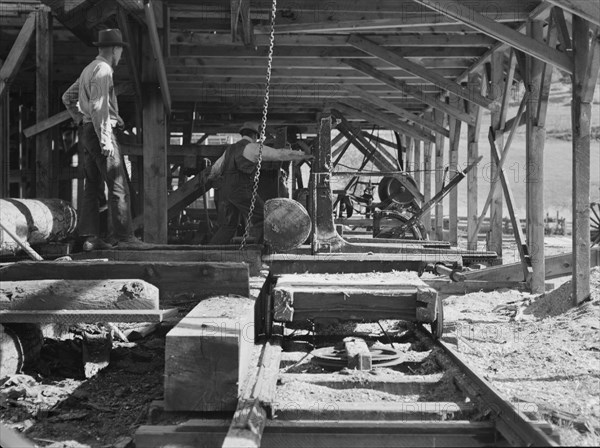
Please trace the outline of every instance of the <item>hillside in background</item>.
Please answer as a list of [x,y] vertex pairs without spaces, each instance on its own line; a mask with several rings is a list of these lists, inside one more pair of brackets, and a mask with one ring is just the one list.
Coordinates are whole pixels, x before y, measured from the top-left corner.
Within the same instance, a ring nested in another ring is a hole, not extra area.
[[[545,206],[547,213],[554,217],[557,213],[571,221],[572,187],[572,153],[571,130],[571,86],[568,76],[553,82],[548,108],[547,125],[547,138],[545,146],[544,169],[545,191]],[[505,168],[512,185],[517,209],[521,217],[525,218],[525,175],[526,171],[525,158],[525,126],[518,129],[509,154]],[[591,190],[591,201],[600,202],[600,87],[597,86],[592,111]],[[478,185],[480,210],[483,206],[489,192],[491,155],[487,136],[490,124],[490,114],[485,112],[481,128],[479,152],[484,157],[478,167],[479,180]],[[341,162],[348,167],[358,168],[364,158],[355,148],[350,148]],[[459,165],[465,168],[467,157],[467,130],[464,124],[461,131],[461,141],[459,151]],[[459,186],[459,216],[467,216],[467,188],[465,179]],[[521,84],[519,89],[513,91],[513,99],[508,114],[508,120],[516,115],[523,93]],[[391,141],[396,141],[390,132],[374,130],[375,134]],[[446,140],[444,165],[448,166],[448,141]],[[338,179],[333,188],[346,183],[346,179]],[[444,214],[448,214],[448,200],[445,199]],[[365,171],[376,170],[370,163]],[[345,166],[337,168],[341,170],[346,170]],[[504,216],[508,217],[507,209]],[[362,189],[357,190],[362,193]]]

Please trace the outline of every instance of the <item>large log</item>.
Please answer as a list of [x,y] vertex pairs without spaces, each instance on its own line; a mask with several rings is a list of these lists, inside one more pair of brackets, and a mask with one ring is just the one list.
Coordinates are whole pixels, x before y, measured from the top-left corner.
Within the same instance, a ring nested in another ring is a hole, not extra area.
[[284,251],[294,249],[303,244],[309,236],[312,228],[312,223],[307,211],[300,203],[294,200],[286,198],[277,198],[266,201],[265,206],[264,238],[271,248],[277,251]]
[[0,286],[0,309],[11,310],[79,310],[122,309],[158,309],[159,299],[158,288],[144,281],[132,279],[122,280],[45,280],[23,281],[1,281]]
[[42,262],[24,262],[0,264],[0,281],[47,280],[55,279],[72,280],[93,280],[137,278],[146,281],[159,288],[161,303],[163,307],[167,301],[175,299],[183,294],[199,299],[217,295],[234,294],[249,297],[249,281],[248,266],[244,263],[198,262],[123,261],[85,260],[87,261],[63,262],[46,261]]
[[[75,209],[65,201],[58,199],[0,199],[0,221],[22,240],[34,245],[60,240],[70,236],[77,226],[77,215]],[[21,248],[5,231],[0,231],[0,254],[14,254]]]

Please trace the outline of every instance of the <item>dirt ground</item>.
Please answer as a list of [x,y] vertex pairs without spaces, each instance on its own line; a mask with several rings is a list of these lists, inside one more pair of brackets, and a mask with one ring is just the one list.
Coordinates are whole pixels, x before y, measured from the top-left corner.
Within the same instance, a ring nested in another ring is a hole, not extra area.
[[[447,297],[444,301],[445,317],[445,340],[456,345],[459,352],[506,396],[516,404],[520,402],[536,402],[540,415],[557,426],[564,445],[600,446],[600,267],[592,271],[592,299],[577,307],[571,307],[569,283],[538,297],[510,290]],[[42,354],[42,360],[35,370],[11,378],[0,386],[0,422],[21,432],[42,447],[133,447],[133,434],[139,425],[147,423],[152,402],[163,398],[164,341],[171,324],[161,326],[154,334],[132,343],[114,342],[109,365],[89,380],[84,378],[81,340],[76,334],[62,341],[47,339]],[[548,244],[550,253],[560,253],[570,249],[561,239]],[[252,293],[255,297],[263,278],[254,277],[251,283]]]

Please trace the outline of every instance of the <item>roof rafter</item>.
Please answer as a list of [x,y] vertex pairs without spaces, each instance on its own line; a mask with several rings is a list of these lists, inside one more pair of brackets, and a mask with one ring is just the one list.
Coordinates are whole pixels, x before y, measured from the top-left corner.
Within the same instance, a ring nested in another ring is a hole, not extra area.
[[600,27],[600,3],[596,1],[586,0],[545,0],[545,1],[563,9],[582,18]]

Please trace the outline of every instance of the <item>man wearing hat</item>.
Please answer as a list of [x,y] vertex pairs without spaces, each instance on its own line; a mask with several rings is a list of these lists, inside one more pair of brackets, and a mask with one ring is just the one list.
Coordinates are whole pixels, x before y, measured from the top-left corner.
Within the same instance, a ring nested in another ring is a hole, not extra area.
[[[107,29],[99,32],[98,41],[93,44],[99,48],[99,55],[85,67],[77,81],[64,93],[62,100],[74,121],[81,126],[79,135],[84,155],[85,189],[78,222],[79,235],[85,238],[83,249],[87,251],[110,248],[115,244],[139,245],[143,243],[134,237],[130,207],[130,196],[125,169],[113,128],[124,124],[119,112],[113,81],[113,71],[120,61],[124,44],[120,30],[116,29]],[[99,237],[99,192],[104,189],[104,183],[108,185],[109,228],[111,232],[109,238],[110,244]]]
[[[228,147],[224,153],[211,168],[208,179],[213,180],[221,175],[218,203],[218,219],[219,229],[209,243],[214,244],[228,244],[235,235],[241,219],[247,220],[251,202],[254,179],[258,161],[260,144],[256,143],[260,133],[258,122],[245,122],[239,130],[242,139]],[[284,149],[277,149],[263,145],[262,152],[262,161],[268,162],[291,161],[299,161],[309,159],[313,157],[303,152]],[[264,214],[264,201],[257,195],[252,218],[252,224],[255,230],[257,240],[262,242]]]

